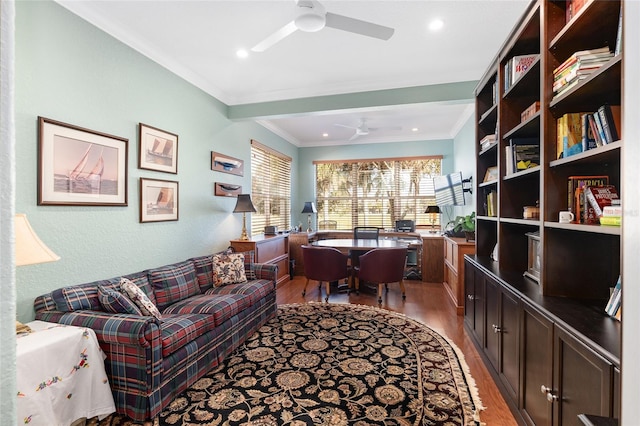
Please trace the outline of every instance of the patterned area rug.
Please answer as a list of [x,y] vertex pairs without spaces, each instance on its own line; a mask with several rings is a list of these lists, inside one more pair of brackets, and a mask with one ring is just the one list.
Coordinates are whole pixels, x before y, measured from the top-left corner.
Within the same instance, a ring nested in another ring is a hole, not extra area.
[[[158,419],[160,425],[289,425],[293,426],[312,425],[479,425],[478,411],[483,409],[477,395],[475,385],[457,348],[444,337],[423,324],[398,313],[361,305],[327,304],[311,303],[278,306],[278,316],[264,326],[220,366],[203,377],[182,395],[174,400]],[[100,424],[132,424],[112,417]]]

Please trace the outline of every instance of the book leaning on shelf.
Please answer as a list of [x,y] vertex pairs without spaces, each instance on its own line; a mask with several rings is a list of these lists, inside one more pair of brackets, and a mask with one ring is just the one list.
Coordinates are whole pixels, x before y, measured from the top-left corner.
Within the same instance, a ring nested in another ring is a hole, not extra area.
[[615,285],[612,291],[608,301],[605,307],[605,312],[610,316],[620,320],[621,306],[621,276],[619,276]]
[[610,60],[614,55],[607,46],[601,48],[585,50],[575,52],[554,70],[553,74],[554,80],[553,87],[553,91],[556,97],[577,84]]
[[607,206],[611,206],[613,200],[619,200],[619,198],[616,187],[612,185],[604,185],[602,186],[587,186],[585,189],[585,195],[589,204],[594,210],[595,214],[600,218],[603,214],[603,208]]

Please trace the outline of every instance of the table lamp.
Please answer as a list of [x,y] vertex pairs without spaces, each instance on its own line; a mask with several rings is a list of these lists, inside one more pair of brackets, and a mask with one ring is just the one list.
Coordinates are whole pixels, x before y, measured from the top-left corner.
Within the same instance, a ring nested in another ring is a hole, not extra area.
[[[25,214],[16,214],[14,220],[15,244],[15,262],[16,266],[22,266],[56,261],[61,258],[47,247],[39,238],[30,225]],[[16,333],[31,332],[29,327],[16,321]]]
[[308,215],[308,225],[307,232],[312,232],[311,225],[311,214],[313,213],[317,213],[317,211],[314,203],[312,202],[305,202],[304,207],[301,213],[307,213]]
[[242,232],[240,240],[249,240],[246,228],[246,212],[257,212],[252,202],[249,194],[239,194],[237,197],[237,202],[233,212],[236,213],[243,212],[243,223]]
[[437,214],[438,216],[441,212],[439,206],[435,205],[436,206],[428,206],[426,210],[425,209],[425,213],[430,215],[431,227],[430,233],[435,233],[434,225],[436,220]]

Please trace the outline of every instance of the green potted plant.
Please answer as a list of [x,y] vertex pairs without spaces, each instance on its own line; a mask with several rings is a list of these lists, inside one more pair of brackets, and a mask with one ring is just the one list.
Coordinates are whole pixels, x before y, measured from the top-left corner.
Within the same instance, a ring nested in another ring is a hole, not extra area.
[[453,224],[453,229],[454,233],[459,234],[463,233],[467,241],[475,241],[475,211],[470,214],[465,216],[458,216],[454,219]]

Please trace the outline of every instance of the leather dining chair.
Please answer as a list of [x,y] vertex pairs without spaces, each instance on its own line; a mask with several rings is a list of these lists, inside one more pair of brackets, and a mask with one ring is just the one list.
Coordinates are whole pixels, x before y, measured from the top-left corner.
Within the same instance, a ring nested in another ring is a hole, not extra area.
[[314,280],[319,282],[319,288],[321,293],[323,281],[326,286],[326,293],[325,302],[327,302],[330,294],[330,283],[349,277],[350,273],[348,265],[348,256],[336,248],[326,247],[319,247],[303,245],[301,247],[303,256],[304,272],[306,279],[305,287],[302,293],[305,297],[307,286],[310,280]]
[[404,274],[408,249],[405,247],[397,248],[380,248],[371,250],[359,257],[359,266],[355,267],[356,283],[356,291],[358,291],[361,282],[369,282],[378,284],[378,303],[382,304],[382,286],[391,283],[399,282],[403,300],[406,298],[404,283]]

